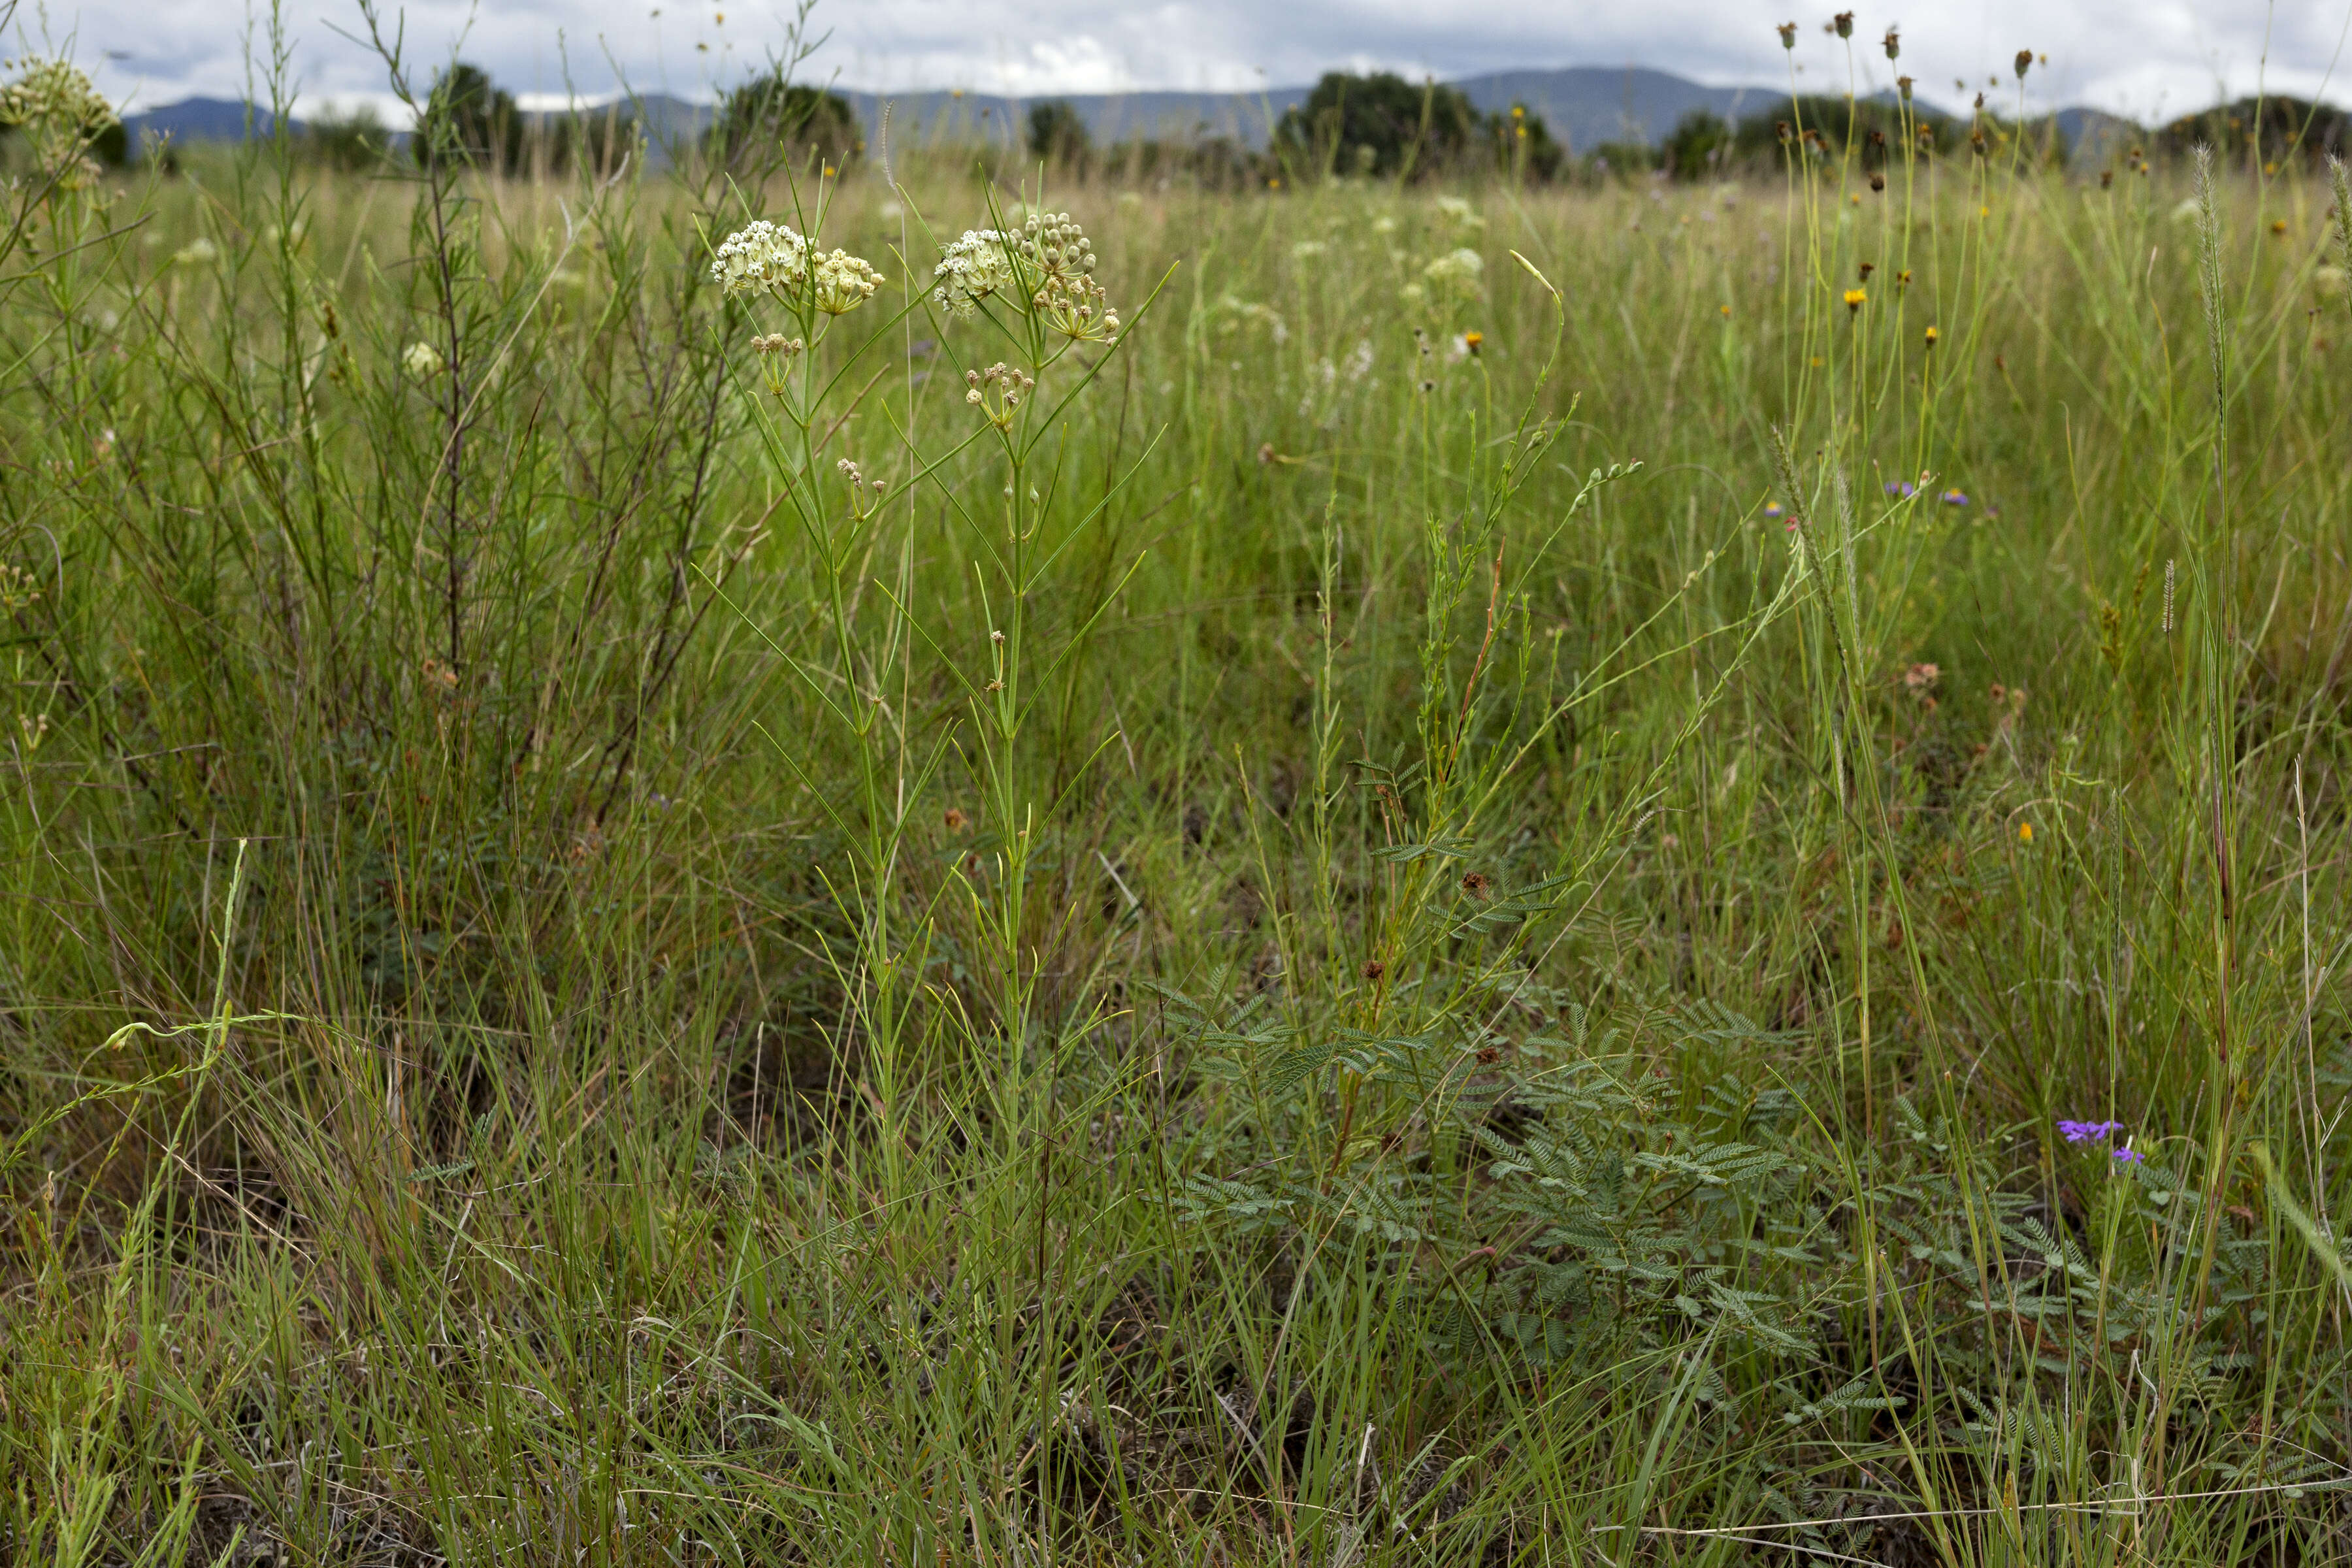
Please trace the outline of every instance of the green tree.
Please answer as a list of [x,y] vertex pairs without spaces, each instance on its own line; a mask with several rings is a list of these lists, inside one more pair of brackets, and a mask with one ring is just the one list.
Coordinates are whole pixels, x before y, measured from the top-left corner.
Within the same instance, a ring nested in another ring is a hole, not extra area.
[[2235,154],[2249,163],[2273,163],[2295,156],[2317,164],[2329,155],[2352,159],[2352,114],[2331,105],[2285,97],[2242,99],[2175,120],[2158,130],[2154,138],[2158,152],[2182,159],[2199,143],[2212,146],[2223,158]]
[[1295,163],[1313,171],[1330,169],[1386,178],[1406,172],[1423,174],[1455,166],[1491,127],[1457,88],[1432,82],[1417,86],[1392,73],[1364,75],[1334,72],[1324,75],[1302,104],[1287,110],[1277,125],[1274,140]]
[[373,107],[362,101],[348,110],[330,109],[311,118],[304,128],[300,149],[314,162],[339,171],[360,172],[377,168],[383,163],[391,148],[390,133]]
[[447,158],[470,163],[495,174],[515,172],[522,166],[525,123],[511,94],[495,85],[487,73],[468,63],[455,62],[436,79],[414,140],[418,161],[429,164]]
[[1517,102],[1507,113],[1490,117],[1490,128],[1496,144],[1499,162],[1505,170],[1546,182],[1559,176],[1567,162],[1568,150],[1554,138],[1542,116]]
[[617,103],[600,110],[585,111],[574,117],[570,129],[577,157],[590,174],[598,178],[608,177],[619,169],[623,160],[635,153],[640,140],[638,124],[634,113]]
[[1028,114],[1027,141],[1030,158],[1060,166],[1082,167],[1088,160],[1092,151],[1091,136],[1087,126],[1075,106],[1066,100],[1055,100],[1034,104]]
[[1643,142],[1622,141],[1600,143],[1594,146],[1587,160],[1587,168],[1592,175],[1604,179],[1613,176],[1626,176],[1647,172],[1658,165],[1658,150]]
[[838,169],[863,150],[862,132],[853,105],[839,93],[788,81],[778,66],[737,86],[726,98],[711,132],[714,153],[725,163],[736,168],[778,159],[798,165],[813,156]]
[[1732,126],[1714,111],[1699,109],[1685,114],[1666,138],[1660,151],[1660,163],[1676,180],[1695,181],[1714,177],[1724,172],[1734,154],[1734,132]]
[[1967,140],[1965,129],[1941,113],[1913,103],[1906,121],[1902,102],[1883,98],[1851,100],[1840,95],[1805,95],[1781,101],[1740,119],[1728,156],[1753,169],[1776,163],[1783,153],[1811,143],[1813,157],[1843,157],[1850,135],[1863,167],[1874,170],[1901,162],[1903,137],[1919,138],[1918,152],[1952,152]]

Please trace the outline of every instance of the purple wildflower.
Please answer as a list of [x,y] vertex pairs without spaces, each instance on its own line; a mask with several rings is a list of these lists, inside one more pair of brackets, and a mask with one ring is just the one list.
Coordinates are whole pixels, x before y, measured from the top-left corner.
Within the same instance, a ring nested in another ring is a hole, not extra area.
[[2144,1157],[2139,1152],[2126,1147],[2115,1149],[2112,1152],[2112,1156],[2116,1161],[2126,1163],[2137,1163],[2144,1162]]
[[1763,515],[1769,519],[1779,519],[1784,515],[1784,509],[1778,503],[1768,503],[1763,510]]
[[1938,499],[1945,504],[1958,507],[1967,507],[1969,503],[1969,498],[1958,489],[1950,489],[1942,493]]
[[2068,1142],[2073,1143],[2105,1140],[2122,1130],[2122,1123],[2113,1121],[2095,1122],[2079,1121],[2061,1119],[2057,1125],[2062,1134]]
[[1916,494],[1916,488],[1910,481],[1888,480],[1884,483],[1883,489],[1887,496],[1907,499]]

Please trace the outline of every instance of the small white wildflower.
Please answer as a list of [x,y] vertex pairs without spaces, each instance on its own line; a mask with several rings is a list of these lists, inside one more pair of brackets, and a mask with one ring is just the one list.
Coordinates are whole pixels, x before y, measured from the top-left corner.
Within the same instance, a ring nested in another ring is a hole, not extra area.
[[82,71],[63,59],[23,59],[14,78],[0,91],[0,125],[22,130],[42,164],[53,168],[59,186],[70,190],[84,189],[98,178],[99,170],[82,152],[97,135],[118,121],[115,110]]
[[1002,232],[968,230],[961,238],[947,245],[935,269],[934,303],[955,316],[968,318],[974,313],[980,301],[1014,284],[1014,278],[1007,249],[1008,237]]
[[411,345],[404,353],[402,363],[406,372],[421,379],[428,379],[441,373],[445,367],[445,361],[439,353],[428,342],[418,341]]
[[1480,293],[1484,265],[1483,256],[1474,249],[1461,247],[1433,260],[1423,268],[1423,279],[1434,292],[1461,297],[1475,297]]
[[715,250],[709,276],[730,297],[747,297],[765,293],[782,297],[797,289],[808,277],[810,252],[808,242],[793,228],[758,219],[729,237]]
[[1347,367],[1348,377],[1351,383],[1360,381],[1370,373],[1374,362],[1374,350],[1369,339],[1360,340],[1349,357]]
[[1484,220],[1474,209],[1466,199],[1456,196],[1439,196],[1435,205],[1442,215],[1458,226],[1469,229],[1483,227]]
[[1394,233],[1399,226],[1397,218],[1391,215],[1383,214],[1374,219],[1370,226],[1374,234],[1385,236]]
[[873,266],[862,258],[836,249],[817,259],[813,268],[815,303],[820,310],[833,315],[841,315],[866,301],[884,279]]
[[172,260],[174,265],[192,267],[206,265],[216,260],[219,253],[216,246],[208,237],[199,237],[174,253]]

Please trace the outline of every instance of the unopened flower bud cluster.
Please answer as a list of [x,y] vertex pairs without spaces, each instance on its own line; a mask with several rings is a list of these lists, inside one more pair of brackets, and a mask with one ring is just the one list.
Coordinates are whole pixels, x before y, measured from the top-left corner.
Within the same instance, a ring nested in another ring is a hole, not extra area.
[[842,315],[868,300],[884,279],[871,263],[837,248],[814,261],[812,270],[814,287],[814,300],[818,309],[831,315]]
[[1020,402],[1035,385],[1034,378],[1019,369],[999,363],[982,370],[967,371],[967,404],[980,408],[990,420],[1003,429],[1010,425]]
[[836,468],[851,486],[853,512],[860,518],[870,516],[887,496],[887,481],[877,479],[869,481],[864,477],[860,466],[854,460],[844,458],[837,461]]
[[1022,255],[1039,271],[1046,276],[1064,277],[1091,273],[1098,261],[1083,230],[1066,213],[1049,215],[1030,215],[1017,237]]
[[762,376],[771,393],[780,398],[785,395],[792,362],[806,349],[803,339],[778,333],[756,335],[751,339],[751,347],[760,357]]

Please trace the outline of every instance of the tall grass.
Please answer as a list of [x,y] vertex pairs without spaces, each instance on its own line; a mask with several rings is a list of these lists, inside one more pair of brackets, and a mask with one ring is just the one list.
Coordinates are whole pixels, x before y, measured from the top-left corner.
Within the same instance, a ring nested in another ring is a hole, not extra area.
[[[1344,181],[1246,197],[992,186],[939,163],[740,186],[697,173],[566,184],[312,174],[267,142],[146,184],[19,182],[1,286],[0,539],[10,697],[0,1102],[8,1312],[0,1317],[0,1539],[19,1561],[1527,1563],[2326,1561],[2345,1525],[2344,952],[2347,239],[2318,183],[2155,174],[2105,189],[2015,162],[1910,155],[1887,182],[1816,166],[1773,185],[1432,193]],[[1127,322],[1115,352],[941,318],[923,301],[936,245],[1030,203],[1077,215]],[[889,280],[767,388],[751,314],[707,279],[715,238],[764,214],[874,259]],[[1039,375],[1047,421],[984,425],[961,373],[1002,358]]]

